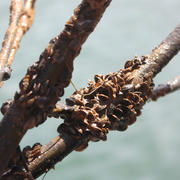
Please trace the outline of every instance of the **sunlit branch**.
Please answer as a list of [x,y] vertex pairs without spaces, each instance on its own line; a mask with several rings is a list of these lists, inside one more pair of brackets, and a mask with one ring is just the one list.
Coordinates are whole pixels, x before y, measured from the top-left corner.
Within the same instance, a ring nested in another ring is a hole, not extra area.
[[159,98],[163,96],[169,95],[168,94],[180,89],[180,76],[178,76],[176,77],[175,78],[171,80],[166,83],[158,85],[157,87],[153,89],[151,99],[155,101]]
[[11,2],[10,15],[10,21],[8,29],[5,35],[4,41],[2,45],[2,48],[0,52],[0,88],[1,87],[3,83],[1,81],[3,81],[9,79],[11,74],[11,65],[15,57],[16,52],[20,45],[20,42],[23,36],[26,32],[31,26],[33,22],[34,18],[34,12],[35,12],[34,8],[35,0],[26,0],[24,4],[22,0],[12,0]]

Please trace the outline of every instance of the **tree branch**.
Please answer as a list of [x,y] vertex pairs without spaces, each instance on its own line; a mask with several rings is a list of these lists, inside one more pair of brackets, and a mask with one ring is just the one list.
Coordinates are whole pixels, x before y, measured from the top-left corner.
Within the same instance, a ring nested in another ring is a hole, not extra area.
[[23,0],[12,0],[11,2],[10,15],[10,21],[8,29],[5,35],[4,42],[3,42],[1,51],[0,52],[0,88],[3,84],[1,81],[3,81],[9,79],[11,74],[11,65],[14,59],[16,52],[20,45],[20,42],[23,36],[26,32],[31,26],[33,22],[34,18],[34,8],[35,0],[25,0],[25,2],[23,5]]
[[[27,160],[31,160],[32,161],[28,162],[29,166],[28,167],[34,178],[37,178],[45,172],[54,167],[56,163],[61,161],[63,159],[76,148],[81,144],[82,144],[82,140],[80,138],[78,142],[78,140],[72,136],[70,136],[66,134],[62,135],[64,136],[58,136],[46,145],[42,147],[39,151],[36,151],[36,155],[38,155],[38,160],[36,157],[33,153],[36,148],[34,147],[28,151],[27,149],[23,150],[26,155]],[[31,158],[28,157],[32,156],[31,157]]]
[[[138,79],[136,79],[133,80],[135,85],[136,84],[142,81],[142,77],[152,77],[152,78],[156,76],[168,63],[178,52],[180,49],[180,23],[167,37],[159,46],[154,49],[153,49],[152,53],[146,56],[141,57],[142,61],[143,61],[144,65],[142,65],[140,69],[137,70],[139,71],[134,71],[134,73],[132,73],[132,77],[130,75],[130,80],[134,76]],[[127,64],[128,66],[128,61]]]
[[20,92],[15,94],[13,102],[5,103],[2,109],[4,116],[0,124],[0,174],[2,174],[20,141],[28,129],[35,127],[44,122],[47,118],[48,113],[52,110],[57,102],[64,93],[64,88],[68,86],[72,75],[74,58],[79,55],[82,45],[93,30],[101,18],[105,10],[112,0],[83,0],[81,4],[76,8],[73,15],[67,23],[66,22],[65,28],[62,33],[50,41],[49,45],[41,55],[39,61],[29,68],[26,75],[20,83]]
[[168,94],[180,89],[180,76],[178,76],[173,79],[164,84],[162,84],[158,85],[155,89],[153,89],[151,97],[152,100],[155,101],[159,98],[163,96],[168,95]]

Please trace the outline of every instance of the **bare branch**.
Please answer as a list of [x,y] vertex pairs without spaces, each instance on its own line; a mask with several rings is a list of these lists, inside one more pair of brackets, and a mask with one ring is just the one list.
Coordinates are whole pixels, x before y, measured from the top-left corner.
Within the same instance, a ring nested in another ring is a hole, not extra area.
[[52,110],[57,102],[64,93],[64,88],[68,86],[71,79],[73,68],[73,60],[79,55],[82,45],[93,30],[101,18],[105,10],[112,0],[83,0],[81,4],[76,8],[73,15],[67,23],[66,22],[65,28],[62,33],[50,41],[49,45],[41,55],[39,61],[29,68],[26,75],[20,83],[20,92],[15,94],[14,100],[9,104],[5,103],[2,109],[4,116],[0,124],[0,172],[1,174],[15,151],[20,141],[27,130],[36,126],[44,122],[47,118],[48,113]]
[[168,95],[168,94],[180,89],[180,76],[175,77],[173,80],[168,81],[167,83],[158,85],[155,89],[153,89],[151,97],[152,100],[155,101],[159,98],[163,96]]
[[10,78],[11,70],[11,65],[14,59],[16,52],[20,45],[20,42],[23,36],[26,32],[31,26],[33,22],[34,18],[34,11],[35,13],[34,6],[35,0],[26,0],[24,6],[23,4],[23,0],[12,0],[11,2],[10,15],[10,21],[8,29],[6,33],[0,54],[0,87],[1,87],[3,83],[1,82]]

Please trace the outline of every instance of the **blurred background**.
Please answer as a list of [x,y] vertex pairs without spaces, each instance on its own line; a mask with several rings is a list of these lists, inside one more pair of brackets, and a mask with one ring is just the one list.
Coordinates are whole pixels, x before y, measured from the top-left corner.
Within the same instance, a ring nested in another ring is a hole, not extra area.
[[[90,143],[88,148],[82,152],[73,152],[60,163],[56,165],[55,170],[51,170],[46,176],[45,180],[110,180],[108,179],[117,180],[176,180],[180,179],[180,157],[179,153],[180,149],[180,120],[179,116],[180,102],[180,91],[159,99],[157,102],[150,102],[145,105],[142,115],[138,119],[136,123],[129,127],[127,131],[123,132],[110,132],[106,142]],[[93,79],[94,74],[105,74],[123,68],[125,61],[130,59],[137,55],[146,55],[166,37],[175,27],[180,21],[180,0],[138,0],[134,1],[130,0],[122,0],[120,1],[112,1],[111,5],[107,10],[94,32],[83,46],[81,53],[75,60],[73,76],[73,81],[77,88],[87,87],[88,79]],[[36,15],[34,24],[24,37],[13,64],[13,70],[11,79],[4,84],[3,88],[0,89],[0,102],[1,104],[8,99],[13,97],[14,93],[18,90],[18,83],[25,74],[28,67],[38,60],[40,54],[48,44],[49,40],[62,31],[65,23],[73,13],[73,9],[80,3],[80,0],[76,1],[72,0],[61,1],[55,0],[37,0],[36,7]],[[29,131],[23,139],[21,143],[22,148],[27,145],[32,145],[37,142],[44,144],[48,143],[53,137],[57,136],[57,126],[63,121],[59,119],[48,119],[44,124]],[[159,75],[155,79],[156,84],[165,82],[180,74],[180,55],[177,55]],[[9,10],[10,0],[0,0],[0,41],[2,41],[9,22]],[[73,93],[73,88],[71,84],[66,90],[62,101]]]

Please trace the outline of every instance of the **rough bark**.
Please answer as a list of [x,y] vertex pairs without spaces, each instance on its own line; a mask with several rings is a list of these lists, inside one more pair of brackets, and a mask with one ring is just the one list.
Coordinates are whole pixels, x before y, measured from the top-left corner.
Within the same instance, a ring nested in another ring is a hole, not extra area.
[[[105,10],[112,0],[83,0],[81,4],[76,8],[73,15],[66,24],[62,33],[50,41],[49,45],[41,55],[39,61],[29,68],[26,75],[20,83],[20,92],[16,92],[13,100],[9,103],[5,103],[2,109],[4,116],[0,124],[0,157],[1,161],[0,166],[0,175],[2,173],[16,149],[20,141],[27,130],[36,126],[44,122],[47,118],[48,113],[52,110],[57,102],[64,93],[64,88],[67,87],[71,79],[73,68],[73,60],[79,55],[82,45],[94,29],[101,18]],[[9,129],[6,129],[7,125]]]

